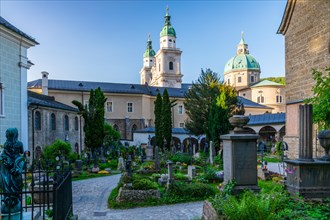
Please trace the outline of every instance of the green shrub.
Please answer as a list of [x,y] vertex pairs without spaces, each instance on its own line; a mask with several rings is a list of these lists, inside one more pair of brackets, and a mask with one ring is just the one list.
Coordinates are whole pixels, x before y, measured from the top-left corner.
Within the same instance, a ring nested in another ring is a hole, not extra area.
[[74,161],[78,160],[79,155],[77,154],[79,153],[73,152],[69,155],[68,159],[72,162],[76,162]]
[[181,173],[175,173],[174,176],[175,179],[178,180],[188,180],[189,178],[183,174]]
[[189,154],[178,152],[177,154],[176,152],[172,158],[172,162],[177,163],[175,162],[179,162],[187,164],[191,164],[192,158]]
[[201,183],[189,183],[177,181],[175,181],[169,185],[168,192],[171,196],[175,196],[180,197],[187,198],[187,197],[195,199],[200,199],[215,195],[216,193],[216,189],[211,186],[207,184]]
[[60,140],[56,140],[53,144],[49,145],[46,146],[43,153],[43,158],[47,160],[48,159],[54,161],[57,156],[60,157],[64,156],[62,157],[68,158],[72,150],[70,144],[62,141]]
[[223,160],[221,156],[222,155],[218,155],[214,157],[214,162],[216,165],[223,166]]
[[154,170],[155,168],[155,162],[153,161],[146,161],[148,162],[144,162],[141,166],[141,169],[150,170]]
[[217,171],[214,169],[210,167],[207,167],[206,171],[203,176],[204,176],[205,179],[210,180],[215,179],[217,178],[216,173]]
[[158,188],[158,184],[148,179],[136,179],[138,180],[134,180],[132,186],[133,184],[133,189],[136,190],[143,190],[156,189]]

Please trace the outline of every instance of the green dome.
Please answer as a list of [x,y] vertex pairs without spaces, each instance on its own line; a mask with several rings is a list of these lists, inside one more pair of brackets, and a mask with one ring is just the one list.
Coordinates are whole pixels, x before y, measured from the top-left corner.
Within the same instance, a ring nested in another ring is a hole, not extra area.
[[154,57],[156,53],[155,52],[152,48],[152,41],[150,39],[150,35],[149,35],[147,43],[147,46],[146,51],[145,51],[143,56],[144,58],[149,57]]
[[160,33],[160,37],[167,36],[171,36],[176,37],[176,33],[170,22],[170,19],[171,17],[168,12],[168,6],[166,9],[165,22],[164,26],[161,31]]
[[226,73],[237,70],[252,70],[260,72],[260,66],[256,59],[252,56],[249,54],[240,54],[238,55],[237,55],[232,58],[226,63],[224,71]]

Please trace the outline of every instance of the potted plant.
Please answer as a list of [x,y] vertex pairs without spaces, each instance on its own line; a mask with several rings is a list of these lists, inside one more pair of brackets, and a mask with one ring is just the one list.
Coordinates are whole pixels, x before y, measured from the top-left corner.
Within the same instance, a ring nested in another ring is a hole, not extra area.
[[319,159],[323,160],[330,161],[330,157],[329,153],[330,147],[330,67],[325,69],[325,73],[317,70],[313,70],[312,74],[313,78],[316,82],[312,89],[314,96],[306,100],[308,104],[309,103],[313,104],[313,121],[318,124],[319,132],[318,137],[320,144],[325,150],[325,155]]

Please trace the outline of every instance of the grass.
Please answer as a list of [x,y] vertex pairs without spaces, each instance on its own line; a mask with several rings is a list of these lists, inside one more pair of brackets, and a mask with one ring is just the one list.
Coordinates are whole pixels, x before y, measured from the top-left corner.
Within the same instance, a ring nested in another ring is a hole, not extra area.
[[[278,155],[274,155],[267,153],[265,153],[263,159],[264,161],[278,163],[278,162],[282,162],[279,156]],[[257,159],[261,161],[262,159],[261,155],[258,154]]]

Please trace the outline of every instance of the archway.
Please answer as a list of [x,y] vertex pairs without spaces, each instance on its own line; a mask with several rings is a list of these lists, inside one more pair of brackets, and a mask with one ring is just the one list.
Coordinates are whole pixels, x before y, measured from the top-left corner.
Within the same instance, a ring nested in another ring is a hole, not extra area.
[[283,140],[283,136],[284,137],[286,133],[286,129],[284,125],[279,131],[278,134],[279,135],[278,138],[279,140]]
[[248,133],[249,134],[256,134],[256,131],[253,129],[249,127],[244,127],[244,132]]
[[275,128],[274,128],[270,126],[264,126],[266,127],[262,127],[259,132],[260,140],[261,140],[265,143],[267,147],[271,147],[273,143],[275,140],[276,131]]

